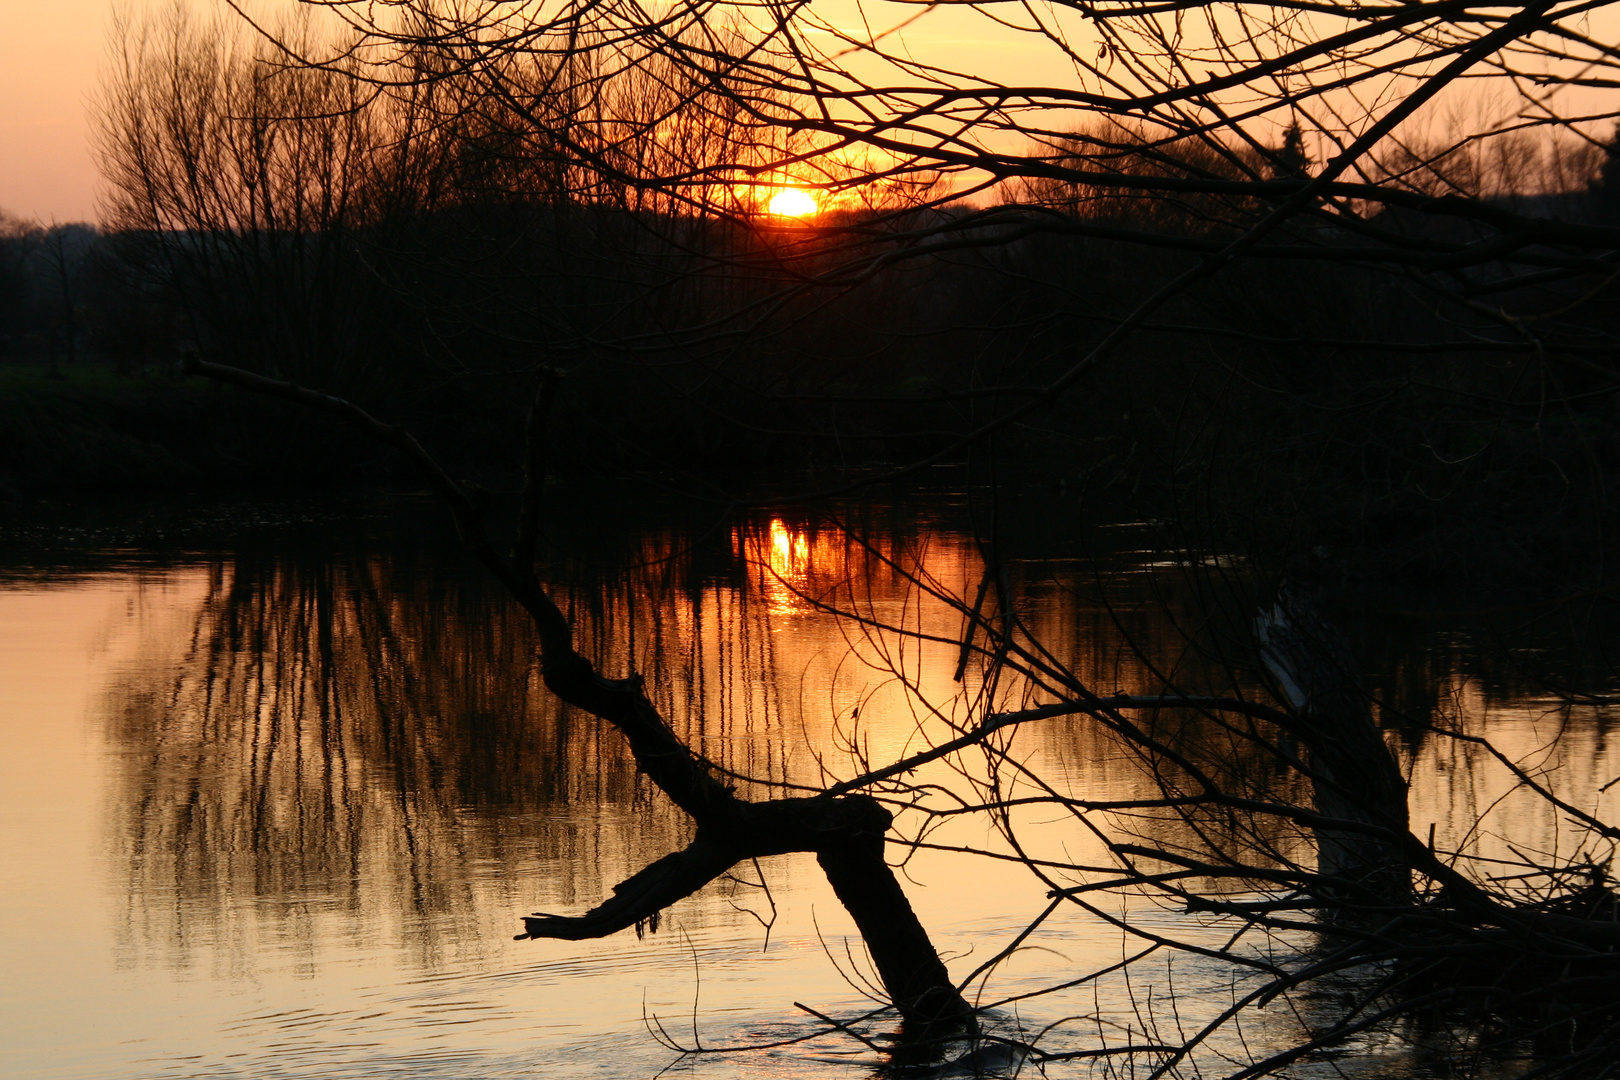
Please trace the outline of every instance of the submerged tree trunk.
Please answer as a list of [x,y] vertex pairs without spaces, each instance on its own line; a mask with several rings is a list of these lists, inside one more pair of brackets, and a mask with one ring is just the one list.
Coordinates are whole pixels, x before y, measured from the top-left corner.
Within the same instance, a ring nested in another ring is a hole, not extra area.
[[698,835],[686,849],[659,860],[615,888],[613,897],[585,915],[572,917],[539,913],[524,919],[525,932],[517,938],[595,938],[656,919],[660,911],[746,860],[794,852],[814,852],[839,899],[854,919],[885,988],[910,1033],[930,1038],[945,1029],[972,1027],[972,1010],[951,982],[948,973],[884,857],[885,836],[893,816],[872,797],[862,794],[747,802],[713,777],[707,764],[679,741],[643,694],[639,680],[602,680],[577,653],[560,666],[547,654],[547,684],[558,696],[611,722],[624,733],[640,767],[698,823]]
[[1410,904],[1412,897],[1411,876],[1403,841],[1409,832],[1407,784],[1372,718],[1367,695],[1355,673],[1353,658],[1344,636],[1324,621],[1305,595],[1285,584],[1273,609],[1258,616],[1256,623],[1262,659],[1301,720],[1294,733],[1306,749],[1315,809],[1321,816],[1362,828],[1317,828],[1318,866],[1325,891],[1348,903]]
[[817,859],[839,899],[856,922],[885,987],[907,1021],[908,1033],[926,1037],[947,1028],[971,1026],[971,1010],[949,979],[948,973],[884,857],[884,835],[880,832],[857,837],[818,852]]

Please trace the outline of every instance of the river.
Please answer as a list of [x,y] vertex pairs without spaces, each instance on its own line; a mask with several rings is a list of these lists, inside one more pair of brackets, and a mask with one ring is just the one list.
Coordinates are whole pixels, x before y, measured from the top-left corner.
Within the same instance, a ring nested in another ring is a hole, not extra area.
[[[690,826],[638,774],[615,734],[549,700],[539,682],[532,635],[520,612],[460,552],[429,499],[399,498],[53,509],[6,534],[0,612],[0,1066],[15,1078],[652,1077],[667,1068],[706,1077],[870,1076],[874,1052],[841,1034],[766,1048],[817,1027],[807,1010],[848,1018],[871,1009],[858,938],[809,855],[750,864],[671,909],[655,931],[584,943],[513,941],[527,912],[583,912],[632,872],[690,840]],[[715,762],[759,780],[813,784],[927,746],[993,693],[1002,704],[1029,700],[1026,687],[954,681],[964,618],[918,584],[972,598],[983,571],[961,492],[866,503],[829,518],[780,509],[672,508],[633,497],[606,513],[564,493],[555,500],[548,575],[605,672],[639,672],[675,729]],[[1617,761],[1604,709],[1569,710],[1547,692],[1546,671],[1591,680],[1553,627],[1460,614],[1455,600],[1437,616],[1399,612],[1356,622],[1352,636],[1382,708],[1483,732],[1582,807],[1612,811]],[[1188,630],[1199,592],[1142,523],[1100,523],[1035,507],[1010,522],[1009,587],[1030,630],[1101,693],[1156,691],[1165,672],[1210,685],[1208,627]],[[950,819],[906,860],[902,880],[920,917],[959,978],[1012,939],[1046,904],[1047,885],[1018,865],[949,849],[1008,850],[982,814]],[[1069,1046],[1186,1028],[1230,1000],[1242,978],[1220,963],[1187,957],[1000,1006],[997,1029],[1029,1036],[1056,1023]],[[1567,827],[1471,748],[1385,724],[1412,777],[1412,827],[1444,847],[1558,849]],[[1022,767],[1071,795],[1118,799],[1151,795],[1153,784],[1133,756],[1087,720],[1027,724],[1009,750]],[[1105,918],[1063,910],[973,992],[984,1002],[1017,998],[1106,966],[1140,947]],[[1073,865],[1106,863],[1098,841],[1048,809],[1021,820],[1026,839]],[[1228,933],[1215,921],[1141,899],[1117,901],[1132,925],[1214,943]],[[1386,1033],[1353,1047],[1375,1073],[1425,1073],[1422,1050]],[[1296,1021],[1283,1016],[1216,1050],[1250,1053],[1293,1037]],[[966,799],[983,783],[984,762],[917,778]]]

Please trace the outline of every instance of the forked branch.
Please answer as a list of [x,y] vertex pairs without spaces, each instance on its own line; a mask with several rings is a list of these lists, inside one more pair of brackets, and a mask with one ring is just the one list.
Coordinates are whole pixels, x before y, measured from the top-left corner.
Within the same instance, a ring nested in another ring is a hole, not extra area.
[[446,501],[470,550],[528,609],[539,630],[545,683],[560,699],[612,724],[624,735],[639,768],[699,825],[698,836],[688,848],[660,859],[618,886],[613,897],[583,916],[571,917],[541,913],[525,918],[524,938],[590,939],[654,920],[660,912],[745,860],[792,852],[814,852],[839,898],[855,920],[895,1007],[923,1033],[972,1026],[972,1009],[960,995],[884,857],[885,836],[893,817],[870,796],[832,791],[817,797],[751,802],[738,798],[672,730],[648,698],[639,677],[604,679],[572,645],[572,627],[523,559],[538,533],[538,500],[544,461],[536,447],[550,402],[549,382],[543,382],[530,417],[528,473],[513,559],[502,558],[488,537],[480,505],[402,427],[384,423],[347,400],[241,369],[191,358],[183,370],[315,409],[405,454]]

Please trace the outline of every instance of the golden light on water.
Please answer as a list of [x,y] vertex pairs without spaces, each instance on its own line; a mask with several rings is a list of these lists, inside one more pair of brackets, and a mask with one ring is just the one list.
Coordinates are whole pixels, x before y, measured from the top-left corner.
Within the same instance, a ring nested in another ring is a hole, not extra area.
[[832,564],[831,550],[822,550],[820,559],[815,558],[813,547],[829,548],[825,538],[819,546],[807,531],[794,527],[774,516],[764,532],[740,529],[733,532],[735,551],[760,571],[759,582],[769,609],[774,614],[785,615],[814,610],[800,593],[808,586],[811,569],[818,563],[824,567]]
[[770,524],[771,567],[777,576],[790,579],[802,576],[809,563],[809,540],[805,534],[793,531],[779,519],[773,519]]
[[801,218],[813,216],[819,211],[818,203],[812,195],[800,189],[788,187],[781,190],[772,197],[768,204],[768,211],[771,215],[780,217]]
[[[629,1037],[647,1015],[689,1014],[695,989],[684,932],[584,942],[510,943],[515,911],[583,909],[689,837],[687,821],[669,800],[647,800],[632,757],[612,731],[575,722],[529,677],[536,644],[523,609],[434,563],[346,545],[317,562],[297,545],[275,558],[218,559],[0,587],[0,852],[29,873],[0,876],[0,930],[20,971],[45,972],[7,1002],[7,1063],[17,1075],[270,1074],[301,1080],[384,1071],[394,1061],[440,1076],[448,1059],[473,1076],[524,1076],[537,1054],[558,1056],[560,1080],[579,1080],[606,1054],[627,1074],[651,1075],[670,1063],[661,1042]],[[874,505],[853,537],[828,518],[763,514],[732,525],[732,553],[748,571],[687,575],[688,534],[661,529],[642,536],[619,586],[605,591],[592,571],[559,586],[582,598],[579,635],[615,669],[644,672],[675,730],[729,769],[781,783],[821,784],[950,738],[987,703],[974,679],[955,681],[965,616],[934,589],[971,600],[984,567],[974,538]],[[1161,583],[1130,573],[1094,599],[1090,569],[1062,561],[1021,563],[1020,620],[1086,683],[1140,693],[1162,686],[1157,672],[1181,662],[1189,679],[1210,678],[1184,650],[1185,609],[1157,614]],[[780,909],[765,968],[703,960],[703,1021],[719,1038],[738,1039],[780,1020],[795,997],[840,1001],[847,988],[819,942],[855,931],[810,858],[761,861]],[[1620,767],[1607,713],[1579,723],[1560,705],[1503,698],[1450,647],[1432,657],[1445,724],[1465,733],[1489,731],[1512,759],[1532,763],[1563,798],[1591,806]],[[1554,851],[1563,822],[1476,744],[1428,741],[1409,750],[1414,831],[1489,859],[1509,841]],[[1045,883],[1026,874],[987,874],[951,846],[986,844],[982,823],[959,815],[906,863],[916,910],[944,950],[966,954],[1014,914],[1048,904]],[[1003,753],[1064,791],[1125,802],[1159,798],[1154,778],[1097,723],[1056,720],[1023,726]],[[1117,928],[1078,919],[1044,928],[1050,948],[1024,951],[1012,986],[1054,985],[1120,960]],[[721,957],[762,949],[748,895],[716,885],[682,902],[670,918]],[[1033,805],[1014,821],[1031,857],[1102,865],[1103,844]],[[1118,979],[1019,1018],[1042,1025],[1083,1009],[1123,1028],[1138,1015],[1129,982]],[[964,754],[917,778],[956,804],[981,797],[986,768]],[[1170,820],[1136,824],[1169,839],[1182,836]],[[1191,917],[1168,926],[1189,936],[1212,930]],[[531,744],[556,750],[528,756],[488,751]],[[805,1064],[780,1076],[826,1076]],[[96,1015],[93,1038],[75,1019]]]

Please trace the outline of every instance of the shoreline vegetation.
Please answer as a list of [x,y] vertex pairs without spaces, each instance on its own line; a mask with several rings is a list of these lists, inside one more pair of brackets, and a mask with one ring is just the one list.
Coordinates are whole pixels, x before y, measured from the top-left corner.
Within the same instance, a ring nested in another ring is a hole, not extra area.
[[225,491],[246,492],[256,488],[365,483],[364,477],[321,467],[317,432],[292,433],[266,416],[262,407],[202,383],[168,374],[119,372],[110,364],[83,362],[53,375],[44,365],[15,361],[0,365],[0,499],[17,511],[39,497],[89,497],[145,492]]
[[[1017,464],[998,479],[1115,518],[1169,518],[1190,503],[1212,508],[1203,521],[1211,549],[1331,551],[1339,573],[1356,580],[1498,580],[1552,588],[1586,573],[1602,559],[1601,539],[1620,519],[1606,462],[1620,452],[1602,377],[1577,372],[1560,408],[1536,408],[1534,396],[1514,402],[1512,384],[1525,381],[1521,361],[1444,356],[1415,378],[1409,364],[1379,380],[1364,357],[1314,367],[1315,387],[1304,387],[1290,359],[1261,356],[1226,366],[1221,385],[1198,403],[1220,421],[1219,439],[1200,442],[1184,411],[1198,390],[1197,359],[1143,355],[1066,408],[1052,410],[1002,437]],[[70,365],[20,359],[0,360],[0,509],[14,520],[37,498],[192,492],[225,494],[415,489],[419,480],[394,457],[319,415],[178,372],[178,363],[127,364],[84,355]],[[885,387],[866,377],[863,394],[916,403],[903,409],[807,410],[746,431],[715,420],[726,404],[670,400],[658,387],[585,375],[576,396],[634,416],[635,455],[590,417],[553,432],[551,469],[561,478],[637,479],[720,498],[735,490],[810,489],[906,461],[928,444],[917,432],[918,412],[960,421],[957,405],[906,375]],[[415,393],[395,390],[381,410],[416,431],[457,474],[498,497],[521,483],[510,466],[523,442],[522,416],[505,381],[497,377],[446,392],[427,379]],[[983,485],[990,479],[971,453],[948,458],[953,484]],[[1155,400],[1154,387],[1178,383],[1181,401]]]

